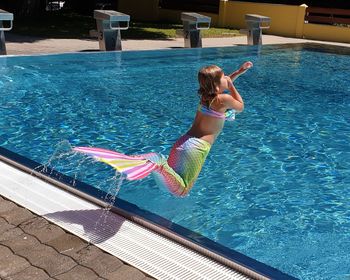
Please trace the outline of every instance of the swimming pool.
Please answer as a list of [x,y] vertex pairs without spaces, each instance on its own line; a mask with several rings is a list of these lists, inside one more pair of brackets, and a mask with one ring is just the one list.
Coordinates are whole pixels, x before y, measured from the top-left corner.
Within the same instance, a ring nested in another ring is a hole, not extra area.
[[[252,60],[256,66],[236,83],[246,103],[246,109],[234,123],[227,123],[222,134],[215,143],[199,178],[189,197],[178,199],[157,188],[151,177],[139,182],[124,182],[119,193],[119,197],[205,236],[219,243],[299,278],[306,279],[346,279],[350,273],[350,207],[348,202],[350,197],[350,150],[349,145],[350,95],[348,71],[350,67],[349,51],[344,49],[304,45],[287,45],[261,48],[243,47],[164,51],[94,53],[0,58],[0,146],[42,163],[47,162],[59,144],[66,139],[73,145],[89,145],[118,150],[130,154],[153,151],[167,154],[176,138],[186,131],[190,125],[198,103],[196,73],[201,66],[216,63],[228,71],[235,69],[245,60]],[[98,163],[81,163],[67,157],[55,164],[56,169],[106,191],[114,185],[108,180],[115,174],[108,167]]]

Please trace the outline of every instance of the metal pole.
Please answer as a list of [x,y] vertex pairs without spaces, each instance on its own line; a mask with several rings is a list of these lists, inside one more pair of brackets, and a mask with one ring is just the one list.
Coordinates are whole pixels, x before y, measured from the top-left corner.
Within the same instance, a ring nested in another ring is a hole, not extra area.
[[[5,55],[7,54],[6,49],[5,39],[5,35],[3,30],[1,30],[0,33],[0,55]],[[0,21],[0,29],[4,28],[3,27],[3,21]]]
[[[115,30],[116,29],[110,29],[110,21],[106,20],[97,20],[98,37],[100,50],[109,51],[118,50],[122,50],[121,39],[121,33],[119,29]],[[119,22],[116,22],[114,26],[119,27]]]
[[196,23],[192,22],[185,21],[184,24],[184,34],[185,44],[185,48],[200,48],[202,47],[202,43],[200,31],[196,29]]
[[257,22],[251,22],[248,28],[248,31],[249,33],[247,37],[248,41],[248,45],[261,45],[262,43],[262,29],[260,28],[260,24]]

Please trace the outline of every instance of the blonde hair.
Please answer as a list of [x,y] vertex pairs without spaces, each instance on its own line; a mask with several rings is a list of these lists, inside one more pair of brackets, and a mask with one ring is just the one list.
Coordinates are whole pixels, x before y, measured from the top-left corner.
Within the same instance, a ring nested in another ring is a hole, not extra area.
[[215,65],[211,65],[206,67],[201,68],[198,74],[199,88],[198,93],[199,97],[200,95],[201,103],[207,105],[205,106],[209,107],[212,100],[216,97],[218,93],[218,89],[220,86],[220,82],[221,78],[224,73],[221,68]]

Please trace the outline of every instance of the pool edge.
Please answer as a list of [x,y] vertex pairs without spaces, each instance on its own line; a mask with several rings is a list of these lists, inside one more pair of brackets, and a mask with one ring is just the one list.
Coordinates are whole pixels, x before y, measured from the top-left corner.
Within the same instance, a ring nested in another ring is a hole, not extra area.
[[[259,45],[249,46],[251,45],[243,45],[221,46],[214,46],[206,47],[195,49],[196,51],[204,50],[208,50],[212,49],[223,48],[227,49],[231,48],[236,49],[234,48],[248,47],[252,49],[260,50],[266,48],[279,46],[280,47],[292,47],[299,46],[303,48],[308,47],[317,46],[323,48],[333,49],[336,48],[341,49],[347,52],[347,54],[350,54],[350,44],[349,46],[333,44],[332,42],[321,42],[317,41],[315,42],[293,42],[281,43],[275,44],[275,43]],[[107,51],[94,50],[88,51],[81,51],[61,52],[45,53],[23,54],[11,54],[0,56],[0,59],[4,59],[14,57],[49,56],[72,55],[76,54],[80,55],[93,54],[103,54],[107,53],[114,54],[129,53],[140,52],[144,53],[151,52],[155,51],[154,49],[145,49],[139,50],[135,49],[137,50]],[[157,49],[155,50],[163,52],[176,51],[179,49],[169,48],[162,49]],[[193,51],[194,49],[188,48],[182,48],[179,50],[186,51]]]

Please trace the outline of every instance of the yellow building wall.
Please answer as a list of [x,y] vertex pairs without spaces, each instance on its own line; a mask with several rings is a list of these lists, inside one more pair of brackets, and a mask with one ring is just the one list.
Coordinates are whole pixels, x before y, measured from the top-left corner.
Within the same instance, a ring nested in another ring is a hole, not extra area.
[[301,16],[303,21],[304,19],[306,5],[297,6],[276,4],[230,1],[221,0],[220,3],[219,26],[224,27],[230,27],[240,29],[246,29],[245,14],[256,14],[270,17],[271,19],[270,27],[265,33],[284,36],[290,36],[294,37],[298,35],[300,36],[300,29],[303,26],[299,24]]
[[[308,39],[329,41],[350,43],[350,27],[345,27],[316,24],[311,24],[305,23],[304,19],[307,6],[303,5],[298,6],[263,3],[257,3],[236,1],[220,0],[220,5],[219,14],[201,13],[212,18],[211,27],[229,27],[239,29],[246,29],[245,14],[257,14],[270,17],[271,19],[270,28],[264,30],[264,33],[282,36],[302,38]],[[181,23],[181,11],[164,9],[160,9],[158,4],[160,0],[118,0],[118,11],[123,12],[130,15],[132,21],[157,21],[177,23]]]
[[350,28],[348,27],[332,26],[328,25],[314,24],[305,23],[304,28],[303,37],[307,39],[326,41],[341,42],[346,43],[350,43]]
[[270,28],[265,30],[264,33],[289,37],[294,37],[315,40],[350,43],[350,27],[344,27],[319,24],[313,24],[305,23],[305,16],[307,5],[304,4],[299,6],[286,5],[263,3],[257,3],[236,1],[220,0],[220,9],[218,23],[220,27],[230,27],[238,29],[246,29],[245,14],[257,14],[270,17],[271,19]]

